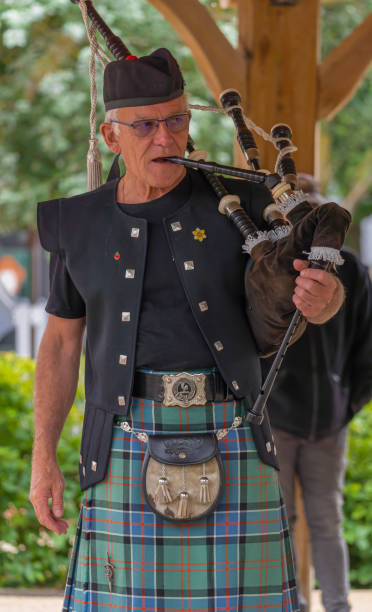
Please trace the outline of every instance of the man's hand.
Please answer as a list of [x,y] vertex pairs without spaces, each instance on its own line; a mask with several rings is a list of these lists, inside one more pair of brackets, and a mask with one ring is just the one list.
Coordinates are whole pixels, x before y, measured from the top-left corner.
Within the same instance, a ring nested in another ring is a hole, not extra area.
[[[68,523],[62,519],[64,506],[63,502],[64,480],[62,473],[55,458],[49,459],[34,451],[33,463],[29,498],[35,510],[36,516],[41,524],[59,535],[67,533]],[[53,500],[50,508],[49,499]]]
[[293,297],[293,301],[296,306],[308,320],[310,323],[321,324],[326,322],[338,311],[342,304],[344,299],[344,292],[343,287],[339,280],[332,274],[323,270],[314,268],[309,268],[309,262],[297,259],[295,259],[293,264],[295,269],[300,273],[296,279],[296,286]]

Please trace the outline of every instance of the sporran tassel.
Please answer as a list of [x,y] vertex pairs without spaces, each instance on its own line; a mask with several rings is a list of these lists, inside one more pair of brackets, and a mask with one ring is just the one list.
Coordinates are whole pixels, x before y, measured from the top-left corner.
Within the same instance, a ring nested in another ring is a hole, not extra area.
[[203,475],[200,479],[201,486],[200,491],[200,503],[204,504],[208,504],[211,500],[209,488],[209,481],[207,477]]
[[181,491],[179,495],[179,502],[177,512],[177,518],[187,518],[188,516],[188,506],[189,494],[185,491]]
[[166,477],[162,476],[159,480],[157,488],[155,492],[155,498],[156,502],[163,504],[167,504],[172,502],[172,498],[169,489],[168,485],[168,481]]
[[87,164],[88,186],[88,191],[91,191],[101,186],[103,181],[102,176],[102,164],[101,157],[98,145],[98,142],[96,138],[89,139],[89,147],[87,155]]

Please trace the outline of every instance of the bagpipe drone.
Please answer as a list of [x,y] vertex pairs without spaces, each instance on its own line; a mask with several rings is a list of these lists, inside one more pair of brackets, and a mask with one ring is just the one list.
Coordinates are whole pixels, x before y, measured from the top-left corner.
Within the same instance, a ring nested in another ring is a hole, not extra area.
[[[330,270],[343,263],[340,252],[351,218],[349,213],[338,204],[328,203],[315,207],[308,203],[305,194],[297,188],[296,166],[290,154],[296,149],[291,142],[292,135],[289,126],[282,124],[274,126],[269,137],[279,152],[274,173],[261,169],[258,150],[253,134],[246,123],[255,129],[253,122],[247,122],[242,109],[240,95],[236,90],[228,89],[220,95],[221,106],[218,110],[227,114],[232,118],[236,129],[236,136],[248,166],[247,170],[206,161],[206,151],[195,150],[191,137],[188,142],[188,157],[167,157],[167,161],[197,169],[203,173],[219,200],[218,211],[229,219],[244,237],[243,251],[251,255],[245,273],[245,288],[248,301],[246,312],[260,355],[265,356],[277,352],[275,359],[253,407],[247,411],[247,420],[254,423],[261,423],[266,402],[289,344],[302,334],[306,325],[306,321],[300,311],[295,308],[292,298],[297,273],[292,266],[295,258],[304,259],[304,253],[312,266]],[[92,50],[90,72],[94,77],[94,66],[95,54],[103,62],[103,56],[110,61],[96,42],[95,29],[100,32],[115,60],[124,60],[132,55],[121,40],[113,33],[94,8],[91,0],[70,0],[81,8]],[[228,191],[218,174],[236,177],[265,185],[272,195],[272,202],[263,210],[264,230],[259,229],[248,215],[238,196]],[[96,151],[95,120],[91,124],[90,149],[88,155],[88,165],[97,166],[98,156]],[[90,181],[90,188],[98,187],[102,181],[100,172],[96,171],[96,180]],[[88,26],[88,15],[93,26]],[[191,104],[189,108],[201,108]]]

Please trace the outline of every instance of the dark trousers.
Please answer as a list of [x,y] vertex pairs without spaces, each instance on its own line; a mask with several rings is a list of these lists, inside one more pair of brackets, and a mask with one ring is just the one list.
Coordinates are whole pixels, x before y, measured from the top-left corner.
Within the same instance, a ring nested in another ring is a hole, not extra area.
[[[347,426],[333,435],[315,442],[310,442],[278,429],[273,430],[279,458],[280,468],[279,477],[288,514],[289,524],[292,533],[296,519],[294,488],[295,475],[299,478],[303,496],[306,516],[310,531],[313,563],[317,580],[322,591],[322,599],[326,612],[347,612],[351,609],[348,602],[349,584],[348,572],[349,568],[347,547],[342,535],[343,503],[342,491],[346,464],[345,455],[347,440]],[[302,609],[306,611],[306,602],[302,599]]]

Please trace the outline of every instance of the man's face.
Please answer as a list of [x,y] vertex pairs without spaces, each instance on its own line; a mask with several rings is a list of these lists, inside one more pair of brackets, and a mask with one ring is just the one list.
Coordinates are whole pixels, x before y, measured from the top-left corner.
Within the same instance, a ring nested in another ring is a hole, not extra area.
[[[126,166],[126,180],[133,179],[152,187],[161,188],[171,187],[179,182],[184,175],[184,167],[170,162],[161,161],[164,156],[184,156],[188,135],[188,126],[180,132],[171,132],[163,121],[152,136],[138,137],[132,127],[115,124],[109,124],[116,129],[115,139],[122,155]],[[168,102],[152,105],[117,109],[116,119],[127,123],[147,119],[164,119],[173,115],[187,112],[187,103],[184,95],[174,100]]]

